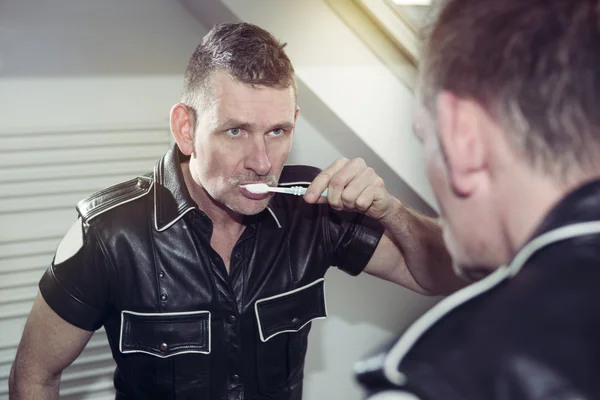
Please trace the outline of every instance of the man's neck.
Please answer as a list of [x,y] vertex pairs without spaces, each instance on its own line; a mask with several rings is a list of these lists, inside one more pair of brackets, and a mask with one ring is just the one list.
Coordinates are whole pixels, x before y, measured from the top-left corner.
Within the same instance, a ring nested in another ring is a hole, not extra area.
[[186,186],[191,197],[198,206],[211,220],[213,224],[213,229],[217,231],[225,231],[233,233],[242,231],[244,227],[243,222],[243,216],[232,211],[221,204],[217,203],[193,177],[189,167],[189,163],[185,162],[181,164],[183,176]]
[[513,182],[513,187],[508,195],[514,198],[503,200],[507,224],[505,225],[511,258],[526,244],[551,210],[555,206],[570,192],[587,180],[580,177],[565,184],[559,183],[549,177],[530,171],[530,175],[520,174]]

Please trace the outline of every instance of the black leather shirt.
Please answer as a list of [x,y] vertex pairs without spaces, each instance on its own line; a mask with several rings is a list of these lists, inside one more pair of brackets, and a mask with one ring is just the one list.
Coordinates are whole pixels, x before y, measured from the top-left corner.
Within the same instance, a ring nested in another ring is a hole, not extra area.
[[[247,226],[232,252],[229,275],[221,258],[210,246],[212,222],[192,201],[186,189],[180,167],[181,155],[175,147],[159,161],[153,173],[100,191],[79,203],[80,231],[77,240],[70,234],[62,241],[81,242],[64,257],[62,247],[73,248],[73,243],[61,244],[54,261],[40,281],[41,293],[52,309],[73,325],[88,330],[105,327],[117,368],[114,377],[118,399],[300,399],[307,340],[311,321],[327,316],[323,277],[329,266],[337,266],[352,275],[359,274],[368,262],[383,232],[380,224],[360,214],[337,212],[325,205],[309,205],[300,197],[276,194],[265,211],[247,219]],[[320,170],[304,166],[285,166],[279,184],[297,185],[311,182]]]
[[584,400],[600,398],[600,301],[600,180],[585,185],[572,192],[553,208],[524,247],[516,255],[509,266],[502,267],[486,278],[444,299],[411,326],[389,350],[357,364],[358,378],[368,392],[369,400],[460,400]]

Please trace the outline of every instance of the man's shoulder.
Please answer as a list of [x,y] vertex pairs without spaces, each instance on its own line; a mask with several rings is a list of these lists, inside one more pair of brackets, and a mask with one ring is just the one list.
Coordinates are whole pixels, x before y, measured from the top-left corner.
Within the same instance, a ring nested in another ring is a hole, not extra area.
[[[282,194],[276,194],[271,201],[269,205],[279,222],[287,224],[292,221],[313,221],[323,215],[324,205],[311,205],[305,202],[302,196],[297,196]],[[283,169],[278,182],[278,186],[283,187],[308,187],[314,179],[322,170],[314,166],[302,165],[285,165]],[[301,215],[302,219],[296,218]]]
[[279,181],[279,185],[282,186],[288,185],[291,186],[308,186],[313,180],[321,171],[321,169],[313,166],[303,165],[285,165],[282,171]]
[[[129,204],[133,207],[136,200],[140,199],[149,194],[153,186],[154,182],[153,173],[137,177],[110,186],[96,192],[78,202],[76,208],[84,223],[88,224],[94,219],[112,210],[119,209]],[[135,208],[140,207],[137,204]]]

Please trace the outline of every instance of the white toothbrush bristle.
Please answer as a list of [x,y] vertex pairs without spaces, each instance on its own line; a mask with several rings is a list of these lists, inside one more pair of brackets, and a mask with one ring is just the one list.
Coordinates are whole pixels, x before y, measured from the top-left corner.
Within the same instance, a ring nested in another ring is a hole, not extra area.
[[255,184],[251,184],[241,185],[241,187],[243,187],[250,192],[256,194],[261,194],[268,193],[269,191],[269,186],[266,184],[261,183],[257,183]]

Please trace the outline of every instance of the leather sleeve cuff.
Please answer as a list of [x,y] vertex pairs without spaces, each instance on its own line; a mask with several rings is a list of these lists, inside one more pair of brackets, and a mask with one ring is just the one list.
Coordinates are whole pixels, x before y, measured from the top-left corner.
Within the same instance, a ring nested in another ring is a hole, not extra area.
[[338,268],[353,276],[359,275],[367,265],[375,251],[384,232],[385,228],[381,223],[373,219],[363,215],[361,219],[356,223],[352,237],[352,242],[345,246],[346,252]]
[[44,299],[53,311],[66,321],[75,326],[88,331],[94,331],[100,328],[103,323],[104,315],[105,314],[86,304],[71,294],[63,287],[54,273],[52,265],[46,271],[40,281],[39,286],[40,291]]

